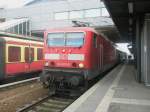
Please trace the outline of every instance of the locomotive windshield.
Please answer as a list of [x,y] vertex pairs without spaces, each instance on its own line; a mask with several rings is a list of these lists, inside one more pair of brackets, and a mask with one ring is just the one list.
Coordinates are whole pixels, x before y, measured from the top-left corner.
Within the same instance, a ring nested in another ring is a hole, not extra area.
[[69,32],[65,33],[50,33],[48,34],[48,38],[47,42],[48,46],[72,46],[79,47],[83,45],[84,41],[84,33],[82,32]]
[[65,44],[65,34],[63,33],[51,33],[49,34],[48,35],[48,41],[47,39],[48,46],[64,46]]
[[82,46],[84,41],[84,33],[80,32],[73,32],[71,33],[66,33],[66,46]]

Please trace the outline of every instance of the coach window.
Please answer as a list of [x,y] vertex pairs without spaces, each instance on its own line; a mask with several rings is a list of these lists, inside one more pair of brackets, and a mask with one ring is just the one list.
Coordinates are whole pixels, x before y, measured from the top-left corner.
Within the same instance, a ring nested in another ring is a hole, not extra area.
[[34,61],[34,48],[30,48],[30,52],[29,50],[30,54],[30,61]]
[[25,62],[29,62],[29,48],[27,46],[25,49]]
[[30,48],[26,47],[25,50],[25,62],[29,62],[34,61],[34,48]]
[[37,48],[37,60],[42,60],[43,58],[43,49],[41,48]]
[[93,39],[93,44],[94,48],[97,48],[97,35],[95,33]]
[[17,62],[21,61],[21,48],[19,47],[13,46],[9,46],[8,49],[8,62]]

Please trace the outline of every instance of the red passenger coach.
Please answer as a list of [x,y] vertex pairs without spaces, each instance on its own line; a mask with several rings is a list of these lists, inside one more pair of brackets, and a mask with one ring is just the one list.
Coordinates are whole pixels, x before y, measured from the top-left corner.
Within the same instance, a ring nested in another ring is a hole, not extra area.
[[43,44],[44,44],[42,40],[41,39],[37,39],[32,37],[25,37],[23,36],[19,37],[19,35],[14,35],[16,36],[9,34],[1,34],[0,32],[0,72],[0,80],[4,80],[5,79],[23,74],[34,72],[42,71],[43,65]]
[[55,85],[57,84],[62,85],[69,85],[76,86],[83,85],[87,84],[87,82],[97,76],[101,73],[109,69],[116,64],[116,50],[112,45],[110,41],[100,34],[97,33],[93,28],[85,27],[74,27],[70,28],[56,29],[47,30],[44,35],[44,51],[45,65],[43,73],[41,76],[41,80],[42,80],[44,84]]

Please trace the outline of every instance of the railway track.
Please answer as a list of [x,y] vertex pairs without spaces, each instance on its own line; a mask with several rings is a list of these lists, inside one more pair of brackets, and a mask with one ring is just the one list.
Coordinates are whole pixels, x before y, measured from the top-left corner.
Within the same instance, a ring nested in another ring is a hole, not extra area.
[[[37,94],[41,92],[42,91],[46,91],[41,89],[41,91],[40,92],[35,90],[35,93],[34,91],[35,87],[40,87],[36,85],[39,84],[40,86],[40,83],[35,80],[39,80],[38,76],[37,78],[21,81],[8,84],[4,85],[0,85],[0,90],[9,90],[8,88],[13,88],[11,89],[12,91],[14,87],[19,87],[17,86],[24,85],[20,87],[23,88],[21,87],[27,88],[23,86],[27,84],[29,86],[26,90],[25,88],[25,93],[20,93],[15,92],[14,96],[12,98],[8,96],[8,98],[2,100],[5,100],[10,99],[8,101],[8,105],[10,101],[13,102],[14,100],[14,104],[12,109],[13,111],[11,112],[15,112],[17,109],[17,112],[60,112],[64,110],[67,107],[84,92],[79,93],[79,91],[76,91],[75,94],[71,95],[73,96],[67,97],[66,96],[69,93],[65,92],[66,93],[61,92],[58,91],[58,93],[62,96],[58,95],[52,96],[47,96],[43,98],[40,98],[43,96],[48,95],[44,93],[43,93],[36,96],[35,94]],[[91,82],[89,82],[89,88],[95,83],[103,77],[106,75],[104,74],[102,75],[101,75]],[[6,110],[5,112],[9,112],[7,110],[10,110],[10,107],[6,105]],[[38,82],[34,84],[34,86],[29,84],[33,84],[33,81]],[[20,104],[20,101],[25,103]],[[65,94],[65,97],[61,95],[63,94]],[[29,96],[29,98],[27,97],[25,96]],[[77,93],[77,96],[74,96],[76,95]],[[18,90],[21,90],[23,92],[21,89]],[[48,93],[48,91],[46,92],[47,93]],[[33,93],[32,91],[33,89]],[[17,105],[16,103],[17,101]],[[10,100],[11,99],[13,100]],[[12,104],[11,105],[12,107]]]
[[[74,95],[69,97],[68,98],[66,93],[66,96],[60,95],[62,96],[60,98],[60,96],[58,97],[57,95],[51,96],[47,96],[43,98],[41,98],[36,101],[35,101],[31,104],[29,104],[18,110],[16,111],[19,112],[61,112],[67,107],[75,101],[79,96],[83,94],[83,92],[80,93],[79,91],[75,91],[78,93],[75,93],[75,97]],[[101,76],[97,79],[97,78],[93,81],[95,82],[90,82],[89,88],[100,79],[105,75],[103,75]],[[65,95],[65,93],[61,93],[63,94]]]
[[27,105],[24,107],[16,111],[19,112],[61,112],[74,101],[75,101],[76,98],[69,98],[65,97],[67,98],[55,96],[47,96],[43,98],[42,98],[37,101],[36,101],[31,104]]

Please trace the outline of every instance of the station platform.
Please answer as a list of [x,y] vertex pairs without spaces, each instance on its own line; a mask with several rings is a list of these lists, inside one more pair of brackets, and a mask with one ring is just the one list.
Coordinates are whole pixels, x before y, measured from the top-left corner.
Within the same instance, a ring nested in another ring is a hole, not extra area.
[[142,84],[137,83],[135,79],[135,74],[136,72],[133,66],[125,64],[126,65],[119,65],[110,72],[102,79],[98,82],[80,97],[73,103],[62,112],[150,112],[150,87],[147,87]]

